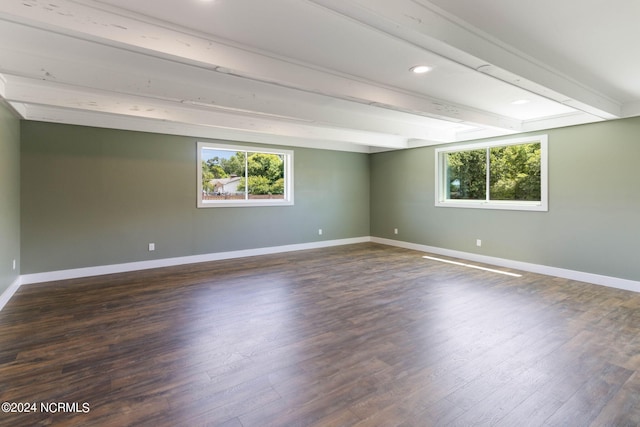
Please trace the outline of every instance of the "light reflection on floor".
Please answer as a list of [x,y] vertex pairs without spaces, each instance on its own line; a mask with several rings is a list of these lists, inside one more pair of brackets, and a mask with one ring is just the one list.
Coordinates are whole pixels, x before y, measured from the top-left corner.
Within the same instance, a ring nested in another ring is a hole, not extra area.
[[462,266],[481,270],[495,273],[502,274],[514,277],[522,277],[522,275],[505,271],[483,267],[475,265],[449,260],[428,256],[423,256],[424,259],[426,259]]

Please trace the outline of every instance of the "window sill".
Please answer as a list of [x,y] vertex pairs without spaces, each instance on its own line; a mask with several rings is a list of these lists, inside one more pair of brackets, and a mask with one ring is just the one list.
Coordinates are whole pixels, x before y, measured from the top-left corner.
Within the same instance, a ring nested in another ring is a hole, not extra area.
[[508,210],[535,211],[547,212],[548,210],[546,203],[540,202],[511,202],[507,201],[503,202],[497,201],[490,202],[482,201],[458,200],[448,200],[444,201],[437,201],[435,207],[454,208],[481,209]]
[[293,201],[285,200],[252,200],[248,201],[236,200],[232,200],[228,201],[224,201],[206,202],[208,201],[199,202],[197,208],[208,208],[231,207],[262,207],[285,206],[292,206],[294,205]]

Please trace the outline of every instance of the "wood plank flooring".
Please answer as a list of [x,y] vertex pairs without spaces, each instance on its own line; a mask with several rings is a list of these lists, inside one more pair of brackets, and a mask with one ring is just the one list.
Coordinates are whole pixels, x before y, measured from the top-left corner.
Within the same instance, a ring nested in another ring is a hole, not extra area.
[[0,402],[36,403],[36,413],[0,413],[0,426],[295,426],[640,426],[640,294],[529,273],[517,278],[422,258],[423,253],[370,243],[23,286],[0,313]]

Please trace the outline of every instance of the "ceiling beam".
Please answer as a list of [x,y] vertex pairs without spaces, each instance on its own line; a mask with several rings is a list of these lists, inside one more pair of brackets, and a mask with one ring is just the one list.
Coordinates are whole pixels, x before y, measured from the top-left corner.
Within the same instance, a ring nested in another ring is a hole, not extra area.
[[391,3],[387,0],[307,0],[368,26],[391,35],[461,64],[510,84],[604,119],[618,118],[622,116],[621,104],[577,81],[543,64],[531,55],[525,54],[479,30],[425,0],[395,0]]
[[521,121],[389,87],[306,64],[302,64],[212,38],[208,35],[193,33],[181,28],[170,28],[167,23],[154,22],[150,19],[133,15],[127,16],[96,8],[94,3],[65,0],[4,0],[0,5],[0,18],[17,23],[44,28],[50,31],[190,65],[240,78],[371,106],[443,120],[466,123],[513,131],[521,131],[522,125]]
[[[457,125],[401,112],[381,111],[379,107],[332,98],[328,96],[271,85],[193,66],[121,50],[42,31],[36,38],[37,31],[17,24],[0,23],[0,57],[7,59],[0,63],[0,71],[13,82],[24,85],[26,80],[32,80],[42,94],[47,89],[43,82],[63,83],[79,91],[97,89],[119,96],[135,96],[149,98],[148,102],[172,102],[181,107],[206,108],[213,112],[234,113],[273,119],[280,119],[335,128],[350,128],[356,130],[448,142],[455,141],[455,128],[465,129],[469,126]],[[68,47],[63,53],[55,48],[60,44]],[[31,51],[34,44],[41,52]],[[76,71],[82,67],[82,74]]]
[[[372,147],[343,141],[332,141],[313,139],[303,139],[287,136],[282,136],[242,130],[227,129],[168,121],[160,121],[152,119],[84,110],[71,110],[48,106],[31,104],[27,105],[12,102],[10,106],[37,121],[123,130],[155,133],[203,139],[238,141],[274,145],[366,153],[372,152]],[[374,147],[374,151],[378,149],[385,151],[390,149],[385,147]]]
[[[75,122],[78,112],[82,110],[109,115],[100,125],[107,127],[120,127],[123,116],[161,122],[182,123],[181,127],[191,125],[201,129],[216,129],[243,135],[256,133],[293,139],[334,142],[399,149],[407,147],[407,139],[401,136],[363,131],[345,128],[319,126],[312,123],[233,112],[219,111],[202,106],[181,104],[131,95],[114,95],[108,92],[76,88],[65,84],[5,76],[9,84],[5,88],[3,96],[9,103],[26,105],[26,119],[34,120]],[[57,107],[61,110],[55,115],[55,120],[51,114],[51,107]],[[46,110],[48,117],[34,114]],[[50,108],[43,109],[44,105]]]

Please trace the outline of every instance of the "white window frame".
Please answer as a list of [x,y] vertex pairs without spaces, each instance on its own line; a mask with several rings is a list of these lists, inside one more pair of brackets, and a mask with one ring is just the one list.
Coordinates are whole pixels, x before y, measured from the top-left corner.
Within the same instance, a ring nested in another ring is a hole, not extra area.
[[[435,153],[435,207],[444,207],[514,210],[533,211],[548,211],[548,135],[538,135],[519,138],[515,138],[496,141],[458,145],[452,145],[436,148]],[[489,191],[490,187],[489,178],[489,169],[487,166],[487,195],[485,200],[471,200],[447,199],[446,184],[446,154],[456,152],[483,149],[513,145],[529,144],[527,143],[540,143],[541,149],[541,201],[503,201],[489,200]]]
[[[294,152],[290,150],[230,144],[221,144],[209,142],[197,142],[197,161],[196,165],[197,181],[197,208],[203,208],[226,207],[252,207],[275,206],[290,206],[294,204],[294,175],[293,171],[294,157]],[[202,163],[202,150],[206,148],[239,152],[237,151],[282,155],[284,159],[284,184],[285,190],[283,199],[255,199],[233,200],[203,200]]]

